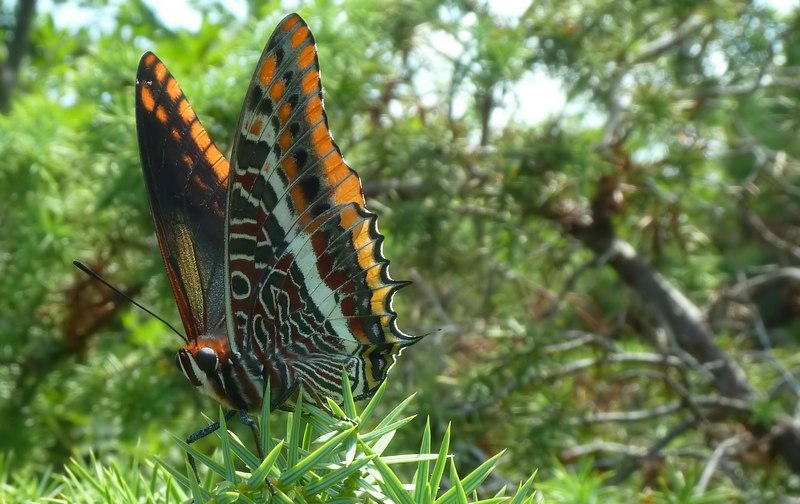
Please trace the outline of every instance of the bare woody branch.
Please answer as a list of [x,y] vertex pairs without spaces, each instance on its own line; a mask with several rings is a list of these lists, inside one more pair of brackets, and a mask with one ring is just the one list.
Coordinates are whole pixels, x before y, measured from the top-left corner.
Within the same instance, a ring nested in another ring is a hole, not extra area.
[[[557,222],[572,236],[598,255],[608,257],[606,264],[614,270],[620,277],[662,321],[664,326],[680,348],[709,370],[715,386],[721,394],[727,397],[748,400],[753,392],[743,373],[720,349],[714,342],[714,335],[705,322],[700,309],[669,281],[637,254],[634,248],[627,242],[616,237],[611,222],[611,216],[594,211],[592,216],[575,212],[567,214],[560,213],[550,208],[541,208],[533,210]],[[596,201],[603,199],[606,195],[598,193]],[[604,207],[595,203],[595,209]]]
[[[683,400],[678,400],[649,409],[599,413],[591,416],[570,418],[566,421],[568,425],[577,426],[604,423],[634,423],[653,419],[677,413],[685,409],[686,405]],[[749,402],[717,396],[701,396],[692,398],[693,405],[698,408],[712,408],[729,410],[747,413],[752,412]]]

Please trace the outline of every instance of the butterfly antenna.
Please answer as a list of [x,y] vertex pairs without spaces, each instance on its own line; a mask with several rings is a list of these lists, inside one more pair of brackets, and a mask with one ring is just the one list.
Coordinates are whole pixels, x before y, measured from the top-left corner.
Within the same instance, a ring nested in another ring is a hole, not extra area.
[[175,333],[184,341],[188,343],[188,339],[172,325],[163,318],[141,304],[111,284],[88,266],[80,261],[74,259],[72,264],[94,279],[107,287],[134,305],[161,322]]

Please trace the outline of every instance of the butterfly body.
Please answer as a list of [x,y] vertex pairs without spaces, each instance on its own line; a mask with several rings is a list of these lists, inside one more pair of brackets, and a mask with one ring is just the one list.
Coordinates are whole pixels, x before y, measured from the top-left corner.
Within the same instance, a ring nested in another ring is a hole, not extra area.
[[401,349],[419,340],[398,330],[392,305],[393,293],[405,284],[390,278],[375,215],[366,209],[359,177],[345,162],[330,133],[323,103],[318,57],[313,36],[302,19],[294,13],[280,22],[263,52],[246,95],[234,141],[230,163],[211,140],[174,78],[153,53],[143,55],[137,75],[136,118],[143,171],[161,253],[187,335],[187,343],[176,355],[176,362],[189,381],[232,411],[259,411],[267,382],[271,387],[271,409],[285,405],[301,387],[320,403],[325,395],[341,401],[341,371],[347,372],[355,398],[369,397],[380,385]]

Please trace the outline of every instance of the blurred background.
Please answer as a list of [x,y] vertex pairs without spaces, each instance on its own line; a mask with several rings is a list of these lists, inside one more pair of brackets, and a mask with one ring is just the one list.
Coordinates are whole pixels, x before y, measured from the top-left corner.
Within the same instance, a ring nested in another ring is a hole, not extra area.
[[[182,458],[169,433],[184,437],[216,415],[217,405],[196,393],[173,364],[180,340],[165,327],[75,269],[70,262],[78,258],[174,324],[180,324],[153,233],[133,126],[135,70],[142,51],[153,50],[167,64],[220,148],[227,153],[249,79],[269,34],[285,13],[299,11],[317,37],[330,127],[347,160],[362,177],[369,207],[378,214],[394,278],[415,282],[395,298],[401,329],[428,337],[405,353],[390,375],[386,409],[414,392],[415,425],[395,442],[397,452],[415,451],[427,416],[437,442],[452,423],[453,452],[465,471],[507,448],[489,489],[523,480],[537,469],[537,486],[550,502],[630,501],[663,502],[797,502],[800,497],[800,155],[800,9],[797,1],[563,1],[329,0],[275,3],[190,0],[157,8],[153,1],[8,1],[0,7],[0,501],[57,495],[57,476],[72,457],[124,464],[133,457]],[[214,440],[199,445],[213,452]]]

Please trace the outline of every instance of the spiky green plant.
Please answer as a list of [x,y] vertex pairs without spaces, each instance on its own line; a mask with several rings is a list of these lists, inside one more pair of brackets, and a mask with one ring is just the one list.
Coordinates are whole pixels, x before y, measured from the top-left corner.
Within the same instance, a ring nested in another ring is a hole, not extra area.
[[[383,455],[396,433],[413,419],[414,415],[402,416],[412,398],[408,398],[368,429],[385,389],[383,385],[359,413],[351,395],[347,393],[341,406],[328,400],[329,412],[303,401],[302,392],[298,398],[294,412],[288,414],[285,439],[273,439],[269,429],[269,397],[265,397],[259,442],[266,456],[262,461],[226,427],[224,416],[220,410],[221,463],[178,439],[177,443],[213,476],[202,485],[196,481],[189,466],[184,470],[158,461],[181,485],[188,489],[197,503],[208,502],[224,503],[235,502],[314,502],[337,503],[353,502],[438,503],[444,504],[473,502],[488,503],[507,502],[517,504],[533,502],[533,476],[518,487],[512,496],[505,496],[505,489],[490,498],[481,500],[477,490],[494,469],[502,453],[490,458],[465,477],[459,475],[453,457],[448,454],[450,436],[449,427],[437,452],[432,452],[430,426],[428,422],[423,432],[419,454]],[[397,466],[417,464],[410,482],[403,479],[405,473],[396,471]],[[445,488],[442,483],[449,463],[449,487]],[[351,390],[344,374],[344,391]]]

